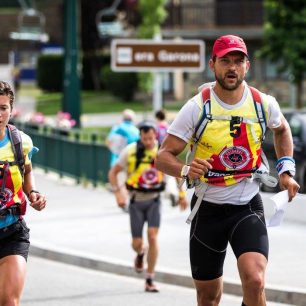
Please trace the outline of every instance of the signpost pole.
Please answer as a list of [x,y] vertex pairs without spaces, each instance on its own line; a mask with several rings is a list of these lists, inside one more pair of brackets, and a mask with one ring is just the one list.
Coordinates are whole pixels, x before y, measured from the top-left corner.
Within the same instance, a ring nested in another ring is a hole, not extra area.
[[154,113],[159,110],[162,109],[163,104],[162,97],[162,77],[161,73],[157,72],[155,72],[154,75],[154,82],[153,101],[153,109]]
[[[162,109],[163,104],[162,97],[162,76],[160,72],[156,71],[154,74],[154,84],[153,95],[153,99],[152,104],[153,102],[153,109],[154,113]],[[155,34],[154,39],[154,41],[159,42],[162,40],[160,34]]]

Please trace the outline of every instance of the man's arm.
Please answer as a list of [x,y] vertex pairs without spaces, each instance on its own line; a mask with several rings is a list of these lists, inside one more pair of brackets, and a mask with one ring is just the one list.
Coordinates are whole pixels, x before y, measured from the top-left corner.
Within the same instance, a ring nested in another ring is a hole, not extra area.
[[114,195],[115,195],[118,206],[122,207],[123,208],[125,207],[127,199],[125,193],[123,192],[121,187],[119,186],[118,177],[117,178],[118,173],[122,171],[123,169],[123,167],[117,163],[111,168],[108,174],[108,178],[111,185],[113,189]]
[[[169,175],[176,177],[181,177],[181,173],[184,163],[177,158],[177,157],[184,149],[187,145],[185,141],[173,135],[168,134],[164,140],[160,149],[157,156],[156,163],[157,169]],[[203,160],[196,158],[189,164],[190,168],[188,174],[189,179],[193,180],[199,178],[210,169],[212,168],[210,163],[213,159]]]
[[[290,128],[288,123],[282,114],[281,124],[278,128],[272,129],[274,136],[274,144],[276,155],[278,159],[284,156],[288,156],[293,157],[293,142]],[[287,189],[289,196],[289,200],[290,202],[297,193],[300,187],[296,181],[290,176],[286,173],[279,174],[280,180],[280,185],[282,189]]]
[[156,160],[156,165],[157,169],[169,175],[176,177],[181,177],[180,173],[183,166],[183,162],[176,157],[183,151],[186,146],[186,142],[179,138],[170,134],[168,134],[165,138],[158,152]]

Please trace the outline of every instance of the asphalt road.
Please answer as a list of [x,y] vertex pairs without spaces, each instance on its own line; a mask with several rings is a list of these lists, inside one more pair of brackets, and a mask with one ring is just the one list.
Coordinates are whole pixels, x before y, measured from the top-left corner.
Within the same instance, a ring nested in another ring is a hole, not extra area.
[[[143,280],[81,268],[74,266],[30,256],[28,263],[28,272],[25,286],[21,302],[21,306],[31,305],[32,306],[85,306],[147,306],[165,305],[178,306],[191,306],[196,304],[195,290],[182,287],[163,284],[158,284],[161,291],[158,293],[146,293],[143,289]],[[236,306],[241,304],[241,297],[226,295],[224,294],[220,305],[227,306]],[[270,306],[284,306],[287,304],[269,303]]]

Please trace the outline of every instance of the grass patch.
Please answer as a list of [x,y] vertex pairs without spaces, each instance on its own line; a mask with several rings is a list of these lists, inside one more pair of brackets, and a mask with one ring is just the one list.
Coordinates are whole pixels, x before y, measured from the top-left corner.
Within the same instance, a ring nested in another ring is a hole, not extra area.
[[[150,106],[140,101],[133,101],[127,102],[115,97],[107,92],[103,91],[83,91],[81,94],[81,105],[82,113],[99,113],[120,112],[126,108],[130,108],[136,111],[148,111],[152,109],[151,104]],[[61,109],[62,93],[44,93],[37,96],[37,101],[36,110],[46,115],[53,115],[60,111]]]
[[[106,91],[83,91],[81,94],[81,112],[90,114],[97,113],[101,113],[120,112],[127,108],[132,109],[137,112],[143,112],[152,111],[152,102],[151,100],[144,102],[135,100],[127,102],[122,100]],[[55,93],[47,93],[37,92],[35,96],[37,101],[36,108],[37,112],[41,112],[45,115],[54,115],[61,110],[62,98],[62,93],[57,92]],[[165,101],[165,108],[168,110],[179,110],[183,103],[181,102],[169,102]]]

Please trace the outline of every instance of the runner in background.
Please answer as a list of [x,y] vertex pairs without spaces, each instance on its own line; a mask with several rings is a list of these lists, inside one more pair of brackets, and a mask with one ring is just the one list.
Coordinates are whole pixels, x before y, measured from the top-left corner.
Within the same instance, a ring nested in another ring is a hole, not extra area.
[[[185,192],[178,190],[179,179],[177,179],[171,176],[167,175],[166,175],[165,179],[167,183],[165,191],[166,197],[168,197],[172,206],[174,207],[178,205],[181,200],[185,200]],[[167,134],[167,130],[169,126],[169,125],[166,119],[167,118],[165,110],[161,109],[155,113],[157,139],[160,147],[162,143]]]
[[107,137],[106,142],[107,146],[111,152],[111,161],[110,166],[112,167],[116,162],[120,153],[126,145],[135,142],[139,140],[139,131],[134,122],[136,116],[134,111],[130,109],[125,109],[122,114],[122,121],[120,124],[113,126],[113,127]]
[[[136,116],[134,111],[130,109],[125,109],[122,114],[122,121],[120,124],[113,126],[113,127],[107,137],[106,142],[107,146],[111,152],[111,156],[110,167],[113,167],[117,160],[121,151],[128,145],[139,140],[139,131],[134,122]],[[119,186],[126,195],[127,197],[127,191],[125,185],[126,176],[124,172],[120,172],[118,175]],[[128,212],[128,201],[126,205],[121,207],[125,212]],[[113,191],[110,186],[110,191]],[[109,184],[106,185],[109,186]]]
[[[136,254],[134,262],[134,267],[136,272],[141,273],[144,271],[144,262],[146,256],[147,266],[145,277],[145,292],[159,292],[154,282],[154,275],[159,251],[158,242],[158,235],[161,218],[161,198],[160,193],[164,190],[165,186],[164,174],[156,169],[155,164],[155,160],[159,146],[156,137],[156,126],[153,122],[145,121],[139,124],[140,135],[140,139],[137,143],[133,143],[124,148],[115,164],[109,172],[109,182],[111,183],[118,206],[125,207],[127,200],[130,200],[129,210],[131,231],[132,235],[132,247]],[[118,173],[123,171],[126,173],[126,185],[129,192],[128,196],[122,192],[118,179]],[[147,247],[143,235],[145,223],[147,223],[147,239],[148,245]],[[186,200],[180,201],[181,209],[186,209],[187,205]]]
[[157,133],[157,139],[159,143],[160,146],[164,139],[167,134],[167,130],[169,125],[166,120],[166,114],[165,110],[160,110],[155,113],[155,114]]

